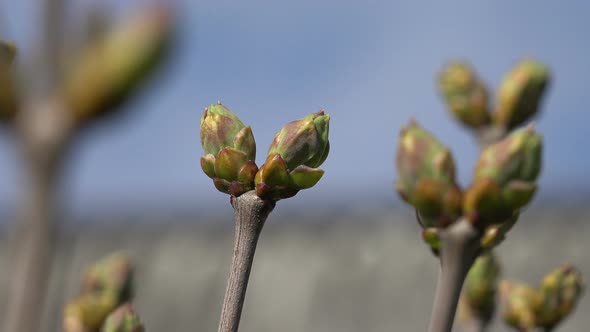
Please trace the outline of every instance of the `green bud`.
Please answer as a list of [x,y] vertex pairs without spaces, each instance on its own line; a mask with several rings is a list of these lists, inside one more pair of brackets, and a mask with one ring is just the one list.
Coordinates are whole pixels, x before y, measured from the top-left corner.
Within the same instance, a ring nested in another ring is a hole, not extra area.
[[536,309],[538,325],[542,327],[551,329],[568,316],[574,309],[583,292],[584,285],[581,274],[576,268],[568,264],[554,270],[544,277],[540,287],[540,300]]
[[480,320],[487,324],[493,316],[496,306],[496,293],[499,275],[500,275],[500,266],[498,260],[491,252],[487,252],[477,258],[471,268],[465,280],[462,293],[462,299],[470,308],[469,312]]
[[424,227],[443,227],[456,220],[461,214],[462,193],[455,181],[455,166],[453,158],[449,150],[412,120],[409,125],[401,131],[396,160],[398,175],[396,186],[397,191],[404,200],[416,208]]
[[65,306],[63,320],[64,332],[85,332],[98,331],[106,318],[117,306],[117,300],[113,297],[109,295],[84,294],[72,300]]
[[468,64],[461,62],[451,62],[444,67],[438,78],[439,89],[446,102],[451,113],[464,125],[475,129],[488,125],[490,122],[490,115],[488,109],[488,92],[483,82],[479,79],[474,71]]
[[144,328],[133,308],[130,304],[124,304],[115,311],[108,316],[102,328],[101,332],[145,332]]
[[117,300],[117,304],[130,300],[133,292],[133,281],[134,267],[129,257],[121,253],[115,253],[104,258],[88,268],[84,274],[82,282],[81,294],[86,294],[103,295],[107,294]]
[[18,105],[16,89],[12,64],[17,52],[15,45],[0,40],[0,121],[8,121],[12,119],[16,113]]
[[504,301],[504,307],[503,320],[509,325],[520,331],[532,331],[536,325],[536,321],[534,309],[535,306],[538,301],[539,295],[536,290],[524,284],[512,283],[503,280],[500,284],[500,292]]
[[256,154],[256,147],[254,138],[251,128],[246,126],[238,117],[219,102],[206,108],[200,122],[201,134],[201,144],[205,153],[201,160],[201,166],[205,174],[212,179],[216,188],[220,191],[237,197],[247,191],[254,189],[254,178],[258,168],[254,161]]
[[464,196],[463,207],[465,214],[474,220],[482,219],[487,223],[496,223],[501,222],[513,215],[514,211],[528,204],[534,195],[536,188],[535,181],[540,172],[541,167],[542,141],[540,136],[534,132],[534,128],[530,127],[516,131],[504,139],[487,147],[481,154],[474,172],[473,183]]
[[318,168],[327,158],[329,151],[329,141],[328,136],[330,115],[326,114],[321,110],[302,119],[291,122],[284,126],[276,135],[270,147],[265,163],[256,174],[255,181],[256,191],[258,196],[265,199],[278,200],[294,196],[299,190],[311,188],[323,177],[324,171]]
[[140,12],[93,39],[91,43],[68,61],[71,66],[66,68],[65,81],[61,91],[62,98],[78,119],[86,119],[98,116],[115,109],[127,100],[164,59],[173,34],[173,22],[171,13],[163,7],[151,7]]
[[517,64],[508,74],[502,82],[498,91],[497,104],[497,108],[493,115],[493,119],[496,125],[509,129],[514,128],[524,123],[537,113],[544,91],[550,80],[550,72],[547,66],[531,59],[527,59]]

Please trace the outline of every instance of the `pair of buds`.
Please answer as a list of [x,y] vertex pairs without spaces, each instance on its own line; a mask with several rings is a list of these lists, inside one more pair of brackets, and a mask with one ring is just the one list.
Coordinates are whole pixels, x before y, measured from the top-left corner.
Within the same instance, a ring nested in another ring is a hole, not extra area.
[[256,190],[257,195],[264,199],[276,200],[292,197],[300,190],[313,187],[323,175],[324,171],[318,168],[325,160],[329,152],[329,142],[328,137],[330,116],[321,111],[287,124],[277,133],[269,149],[265,163],[259,169],[255,162],[256,145],[251,128],[247,126],[233,113],[220,102],[206,108],[201,119],[201,142],[205,155],[201,159],[201,166],[206,175],[212,179],[216,188],[220,191],[236,197],[250,190]]

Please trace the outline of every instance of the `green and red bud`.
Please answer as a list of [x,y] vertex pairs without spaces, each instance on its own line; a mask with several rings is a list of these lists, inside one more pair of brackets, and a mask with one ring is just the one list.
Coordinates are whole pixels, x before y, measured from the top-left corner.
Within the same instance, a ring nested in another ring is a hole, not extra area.
[[550,80],[550,72],[547,66],[531,59],[527,59],[517,64],[508,74],[502,82],[499,88],[497,98],[497,106],[496,110],[493,114],[493,120],[496,125],[509,130],[519,126],[527,121],[537,113],[545,90]]
[[553,328],[570,314],[574,309],[584,290],[584,284],[580,272],[571,265],[567,264],[554,270],[544,277],[540,287],[540,300],[536,309],[538,326],[546,328]]
[[541,170],[542,140],[540,136],[534,132],[534,128],[530,127],[516,131],[504,139],[487,147],[482,153],[474,171],[473,183],[464,195],[463,208],[464,214],[474,221],[481,220],[485,224],[502,222],[513,215],[515,211],[528,204],[534,195],[536,188],[535,181]]
[[117,25],[110,31],[104,32],[67,63],[73,63],[66,71],[64,86],[60,92],[67,106],[73,111],[75,116],[80,119],[91,118],[111,111],[124,102],[144,82],[146,77],[164,60],[173,32],[173,20],[170,11],[162,7],[151,7],[140,12]]
[[212,179],[216,188],[220,191],[237,197],[247,191],[254,189],[254,178],[259,168],[255,165],[256,147],[254,138],[251,128],[243,123],[238,117],[219,102],[206,108],[200,122],[200,130],[201,144],[205,153],[201,160],[201,166],[205,174]]
[[451,62],[444,67],[438,78],[439,89],[451,113],[464,125],[475,129],[487,126],[491,121],[489,110],[488,92],[484,83],[479,79],[474,71],[468,64],[461,62]]
[[398,177],[395,187],[402,198],[417,209],[423,227],[443,227],[453,222],[461,215],[462,193],[455,181],[455,164],[449,149],[436,140],[433,136],[412,121],[406,128],[402,129],[396,158]]
[[256,192],[259,197],[266,199],[276,200],[288,198],[294,196],[299,190],[311,188],[323,177],[324,171],[318,168],[327,158],[329,151],[329,141],[328,137],[330,116],[322,110],[306,117],[289,123],[282,128],[276,135],[269,149],[266,161],[257,173],[255,179]]
[[140,320],[138,316],[131,305],[127,303],[122,305],[107,317],[101,330],[101,332],[144,332],[145,330],[143,325]]

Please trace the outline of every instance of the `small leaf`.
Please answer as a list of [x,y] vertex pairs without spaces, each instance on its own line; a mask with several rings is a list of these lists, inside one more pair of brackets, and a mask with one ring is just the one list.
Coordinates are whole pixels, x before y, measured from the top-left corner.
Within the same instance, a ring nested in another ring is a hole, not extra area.
[[215,158],[212,154],[208,154],[208,155],[201,157],[201,167],[204,172],[208,177],[212,179],[215,178]]
[[284,186],[290,185],[291,181],[290,175],[288,171],[287,165],[283,159],[279,154],[275,154],[268,157],[264,165],[261,167],[256,176],[256,183],[260,183],[262,182],[268,185],[273,186],[281,185]]
[[223,148],[219,153],[215,161],[215,173],[217,177],[224,179],[231,182],[237,180],[238,174],[240,170],[243,166],[248,160],[247,156],[241,151],[229,148]]
[[258,172],[258,168],[254,161],[250,160],[244,164],[240,170],[238,174],[238,181],[244,184],[251,185],[253,185],[256,174]]
[[320,180],[324,173],[324,171],[320,169],[316,168],[312,168],[304,165],[300,165],[293,170],[290,174],[292,180],[296,186],[300,189],[307,189],[312,187]]

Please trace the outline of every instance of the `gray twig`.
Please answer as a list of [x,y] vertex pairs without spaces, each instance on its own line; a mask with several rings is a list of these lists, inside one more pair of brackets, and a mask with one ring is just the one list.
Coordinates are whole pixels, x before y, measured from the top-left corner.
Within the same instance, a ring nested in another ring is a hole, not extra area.
[[232,203],[235,213],[235,226],[234,247],[230,273],[223,304],[218,332],[234,332],[238,331],[242,308],[244,302],[250,273],[258,240],[266,219],[275,206],[275,202],[263,200],[256,195],[255,191],[250,191],[236,198],[232,196]]

